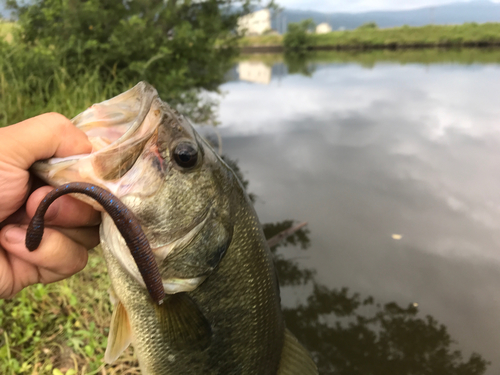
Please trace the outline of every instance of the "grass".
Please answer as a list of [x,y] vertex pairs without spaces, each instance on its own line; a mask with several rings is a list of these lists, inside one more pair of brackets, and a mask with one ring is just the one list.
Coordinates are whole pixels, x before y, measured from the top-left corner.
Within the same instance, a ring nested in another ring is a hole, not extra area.
[[[336,31],[325,34],[310,34],[310,40],[311,46],[318,47],[333,46],[341,48],[352,48],[359,47],[364,48],[377,47],[406,47],[451,45],[456,46],[480,44],[500,44],[500,23],[487,23],[481,24],[468,23],[461,25],[429,25],[421,27],[411,27],[407,26],[383,29],[362,27],[354,30]],[[281,46],[283,42],[283,37],[279,35],[243,37],[240,43],[240,47],[261,46]]]
[[500,43],[500,23],[470,24],[448,26],[446,25],[429,25],[421,27],[410,27],[406,26],[395,28],[382,29],[374,28],[361,28],[351,31],[338,31],[326,34],[314,35],[313,41],[316,46],[336,45],[343,46],[353,46],[357,45],[368,46],[387,46],[391,45],[398,46],[431,45],[449,44],[458,45],[470,43]]
[[[72,65],[70,71],[66,62],[50,49],[37,46],[16,45],[0,40],[0,127],[9,125],[40,114],[51,111],[59,112],[70,118],[83,111],[91,105],[113,97],[131,88],[139,81],[145,79],[141,74],[131,75],[114,67],[105,69],[101,66],[90,67]],[[167,97],[171,105],[178,106],[194,121],[201,123],[216,123],[214,107],[216,102],[208,98],[201,97],[197,88],[186,89],[182,91],[167,86],[160,94],[163,98]],[[151,81],[153,85],[162,83]],[[179,96],[174,95],[179,91]]]
[[275,46],[282,45],[283,37],[282,35],[265,35],[261,36],[247,36],[240,39],[239,42],[240,47],[263,46]]
[[45,112],[55,111],[71,117],[84,110],[94,103],[107,99],[131,87],[133,83],[127,82],[116,73],[110,75],[104,80],[98,68],[92,69],[82,67],[78,75],[68,73],[63,62],[56,60],[50,52],[34,48],[13,46],[9,44],[0,42],[0,53],[2,57],[0,61],[0,127],[12,124]]
[[64,281],[48,285],[35,285],[27,288],[21,292],[12,300],[0,300],[0,355],[0,373],[7,375],[29,374],[46,375],[107,374],[111,375],[126,374],[140,374],[133,352],[130,348],[111,366],[102,364],[107,341],[108,330],[112,309],[107,292],[110,284],[100,250],[91,251],[88,266],[80,273]]

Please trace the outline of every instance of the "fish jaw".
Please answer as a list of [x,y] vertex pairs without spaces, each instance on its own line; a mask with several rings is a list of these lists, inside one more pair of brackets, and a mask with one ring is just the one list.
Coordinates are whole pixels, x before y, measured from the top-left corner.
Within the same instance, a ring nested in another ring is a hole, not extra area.
[[[54,158],[35,163],[32,168],[33,172],[52,186],[56,186],[71,182],[86,182],[102,187],[120,198],[128,194],[149,195],[154,194],[162,182],[165,172],[158,168],[153,174],[149,168],[151,160],[158,160],[156,143],[157,131],[160,124],[162,103],[155,89],[147,83],[139,82],[135,87],[116,97],[101,103],[95,104],[71,120],[76,127],[85,132],[93,146],[92,153],[60,158]],[[98,209],[102,210],[98,204],[86,197],[75,196]]]

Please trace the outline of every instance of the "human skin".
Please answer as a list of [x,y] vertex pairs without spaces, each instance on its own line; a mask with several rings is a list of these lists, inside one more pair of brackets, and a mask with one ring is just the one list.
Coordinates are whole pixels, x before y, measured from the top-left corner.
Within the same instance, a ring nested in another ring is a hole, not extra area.
[[99,243],[98,227],[100,223],[100,214],[90,206],[69,196],[64,196],[55,201],[48,210],[45,216],[46,227],[41,244],[36,251],[30,252],[25,246],[26,229],[40,202],[53,188],[45,185],[28,172],[29,168],[35,161],[56,157],[64,157],[91,152],[92,146],[85,134],[79,130],[65,117],[56,113],[48,113],[24,121],[17,124],[0,129],[0,298],[10,298],[29,285],[40,283],[46,284],[66,278],[83,269],[87,263],[88,251]]

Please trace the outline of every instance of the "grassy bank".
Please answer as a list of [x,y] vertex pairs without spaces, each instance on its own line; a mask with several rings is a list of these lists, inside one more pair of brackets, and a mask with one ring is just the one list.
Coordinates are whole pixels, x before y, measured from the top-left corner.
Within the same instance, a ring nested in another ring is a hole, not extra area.
[[73,77],[62,67],[55,68],[44,77],[29,74],[23,75],[16,75],[5,62],[0,62],[0,127],[9,125],[40,114],[53,111],[61,113],[70,118],[81,112],[94,103],[101,102],[131,87],[118,79],[102,80],[97,71],[90,70],[79,76]]
[[[329,47],[343,49],[376,48],[398,48],[444,46],[500,45],[500,23],[488,23],[482,24],[468,23],[461,25],[429,25],[421,27],[412,27],[406,26],[394,28],[380,29],[376,27],[361,27],[355,30],[337,31],[325,34],[309,34],[309,46],[313,48]],[[240,47],[283,46],[283,37],[279,35],[265,35],[261,36],[244,37],[240,42]]]
[[107,337],[112,308],[106,291],[110,284],[100,250],[91,251],[88,265],[85,270],[70,278],[58,283],[47,285],[35,285],[27,288],[18,294],[14,300],[0,300],[0,373],[7,375],[29,374],[46,375],[106,374],[110,375],[129,374],[140,374],[132,349],[129,348],[125,354],[119,358],[115,364],[104,369],[103,358],[107,342]]
[[[68,66],[67,62],[50,51],[40,47],[18,46],[0,41],[0,98],[0,127],[10,125],[42,113],[55,111],[61,113],[70,118],[83,111],[91,105],[110,98],[129,89],[140,81],[148,78],[140,75],[134,77],[126,76],[123,71],[114,67],[110,69],[100,66],[91,67],[82,65],[76,66]],[[166,98],[171,105],[178,106],[197,123],[214,123],[216,100],[209,97],[202,97],[197,94],[201,91],[192,87],[180,93],[174,98]],[[152,79],[151,84],[161,83]]]
[[[0,38],[0,127],[12,124],[45,112],[56,111],[70,117],[74,116],[96,102],[102,101],[124,91],[136,82],[129,82],[116,71],[106,75],[102,74],[103,68],[99,67],[77,66],[72,66],[70,73],[68,65],[64,59],[54,54],[52,50],[42,47],[17,44],[7,42]],[[5,35],[13,30],[16,26],[11,23],[0,23],[0,36]]]

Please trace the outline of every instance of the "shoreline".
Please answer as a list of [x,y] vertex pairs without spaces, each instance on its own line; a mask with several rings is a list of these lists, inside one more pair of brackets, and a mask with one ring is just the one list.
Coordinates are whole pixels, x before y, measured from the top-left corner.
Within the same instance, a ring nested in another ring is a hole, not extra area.
[[[315,45],[309,46],[298,52],[321,51],[359,51],[382,50],[399,50],[439,48],[445,49],[462,48],[496,48],[500,47],[500,41],[494,42],[485,42],[470,42],[454,43],[450,42],[434,43],[398,43],[376,44],[328,45]],[[245,54],[262,53],[284,53],[285,49],[283,45],[262,45],[258,46],[240,46],[240,52]]]

